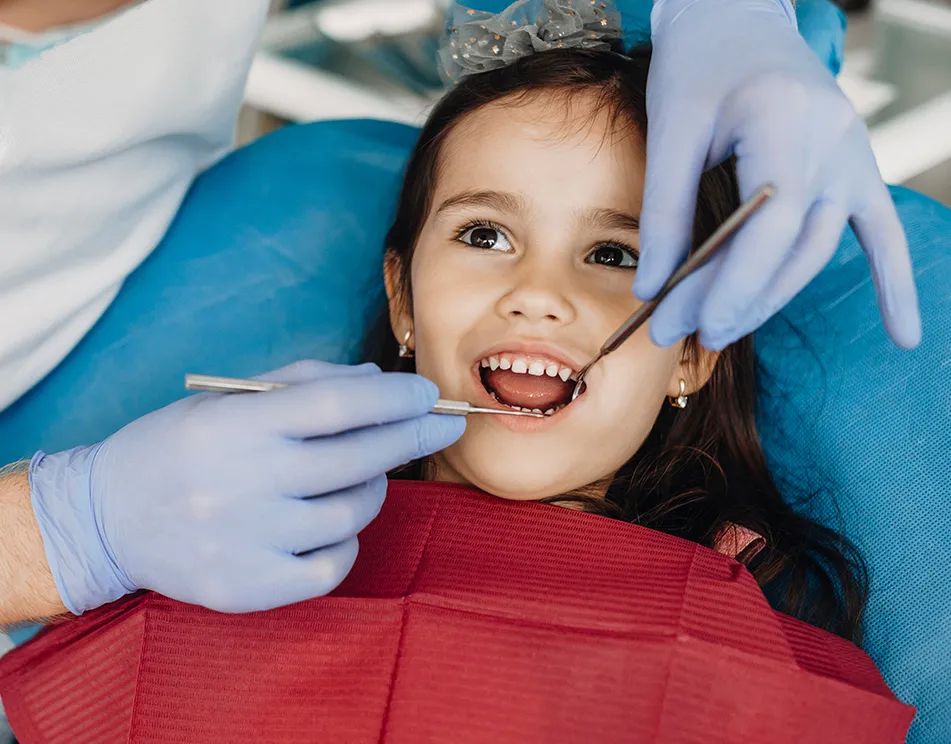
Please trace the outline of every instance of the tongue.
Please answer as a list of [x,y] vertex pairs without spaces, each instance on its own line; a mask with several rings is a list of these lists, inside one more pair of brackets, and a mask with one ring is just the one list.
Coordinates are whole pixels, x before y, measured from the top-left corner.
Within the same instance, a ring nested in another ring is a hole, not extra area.
[[571,385],[563,381],[558,377],[536,376],[515,373],[500,368],[493,371],[485,369],[483,378],[488,389],[494,391],[500,401],[506,405],[545,411],[570,400]]

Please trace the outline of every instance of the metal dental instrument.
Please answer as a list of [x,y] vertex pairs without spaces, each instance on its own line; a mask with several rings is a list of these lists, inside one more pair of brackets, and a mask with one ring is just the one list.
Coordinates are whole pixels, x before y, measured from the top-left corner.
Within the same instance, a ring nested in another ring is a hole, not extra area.
[[642,304],[603,345],[597,355],[579,371],[571,400],[573,401],[585,390],[584,378],[593,366],[609,353],[614,351],[648,320],[662,300],[684,279],[705,265],[727,241],[737,229],[747,222],[777,192],[773,185],[768,184],[761,187],[722,224],[697,250],[692,253],[663,286],[655,298]]
[[[266,392],[289,387],[284,383],[270,382],[247,379],[187,374],[185,378],[185,389],[191,391],[226,393]],[[467,402],[439,399],[431,412],[437,414],[464,416],[471,414],[494,414],[524,416],[540,418],[545,415],[526,411],[476,407]]]

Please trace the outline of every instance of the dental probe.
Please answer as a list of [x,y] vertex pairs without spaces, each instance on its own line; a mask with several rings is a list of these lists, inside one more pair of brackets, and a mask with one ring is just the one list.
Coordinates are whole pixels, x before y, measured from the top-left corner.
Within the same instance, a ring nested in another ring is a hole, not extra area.
[[727,241],[737,229],[747,222],[777,192],[774,186],[767,184],[761,187],[722,224],[696,251],[692,253],[663,286],[655,298],[642,304],[618,329],[603,345],[597,355],[582,368],[577,377],[571,400],[574,401],[584,390],[584,378],[593,366],[609,353],[614,351],[648,320],[662,300],[684,279],[705,265]]
[[[266,392],[289,387],[286,383],[282,383],[236,378],[189,374],[185,375],[185,389],[191,391],[228,393]],[[526,411],[476,407],[467,402],[439,399],[431,412],[437,414],[461,416],[472,414],[495,414],[523,416],[540,418],[545,415]]]

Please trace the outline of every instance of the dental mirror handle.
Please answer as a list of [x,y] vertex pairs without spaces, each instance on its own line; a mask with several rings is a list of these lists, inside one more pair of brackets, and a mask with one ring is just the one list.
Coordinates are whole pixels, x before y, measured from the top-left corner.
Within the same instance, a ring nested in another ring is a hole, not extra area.
[[[261,381],[248,379],[187,374],[185,378],[185,390],[200,392],[233,393],[266,392],[289,387],[285,383]],[[471,414],[490,414],[513,415],[532,417],[544,417],[544,415],[526,411],[474,407],[468,402],[439,399],[431,412],[435,414],[463,416]]]
[[714,232],[696,251],[692,253],[667,281],[655,297],[638,308],[605,343],[601,350],[602,355],[614,351],[632,335],[654,311],[663,299],[683,280],[706,264],[735,232],[773,196],[776,190],[774,186],[767,184],[761,187]]
[[439,399],[431,412],[437,414],[451,415],[488,414],[515,415],[533,417],[544,417],[544,414],[540,414],[528,411],[520,411],[504,409],[498,409],[477,407],[463,401],[459,401]]

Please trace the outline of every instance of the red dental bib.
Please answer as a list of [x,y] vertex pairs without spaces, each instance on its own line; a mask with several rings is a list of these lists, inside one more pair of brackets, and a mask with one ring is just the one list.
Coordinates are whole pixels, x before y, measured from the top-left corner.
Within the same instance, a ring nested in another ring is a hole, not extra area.
[[868,744],[903,742],[915,711],[893,697],[870,659],[850,643],[771,610],[751,575],[738,562],[698,545],[630,524],[547,505],[511,503],[444,483],[393,482],[380,516],[363,534],[355,571],[333,595],[275,611],[241,616],[222,615],[152,594],[140,594],[52,628],[0,661],[0,693],[20,744],[266,742],[284,744],[318,742],[389,743],[642,742],[728,744],[740,742]]

